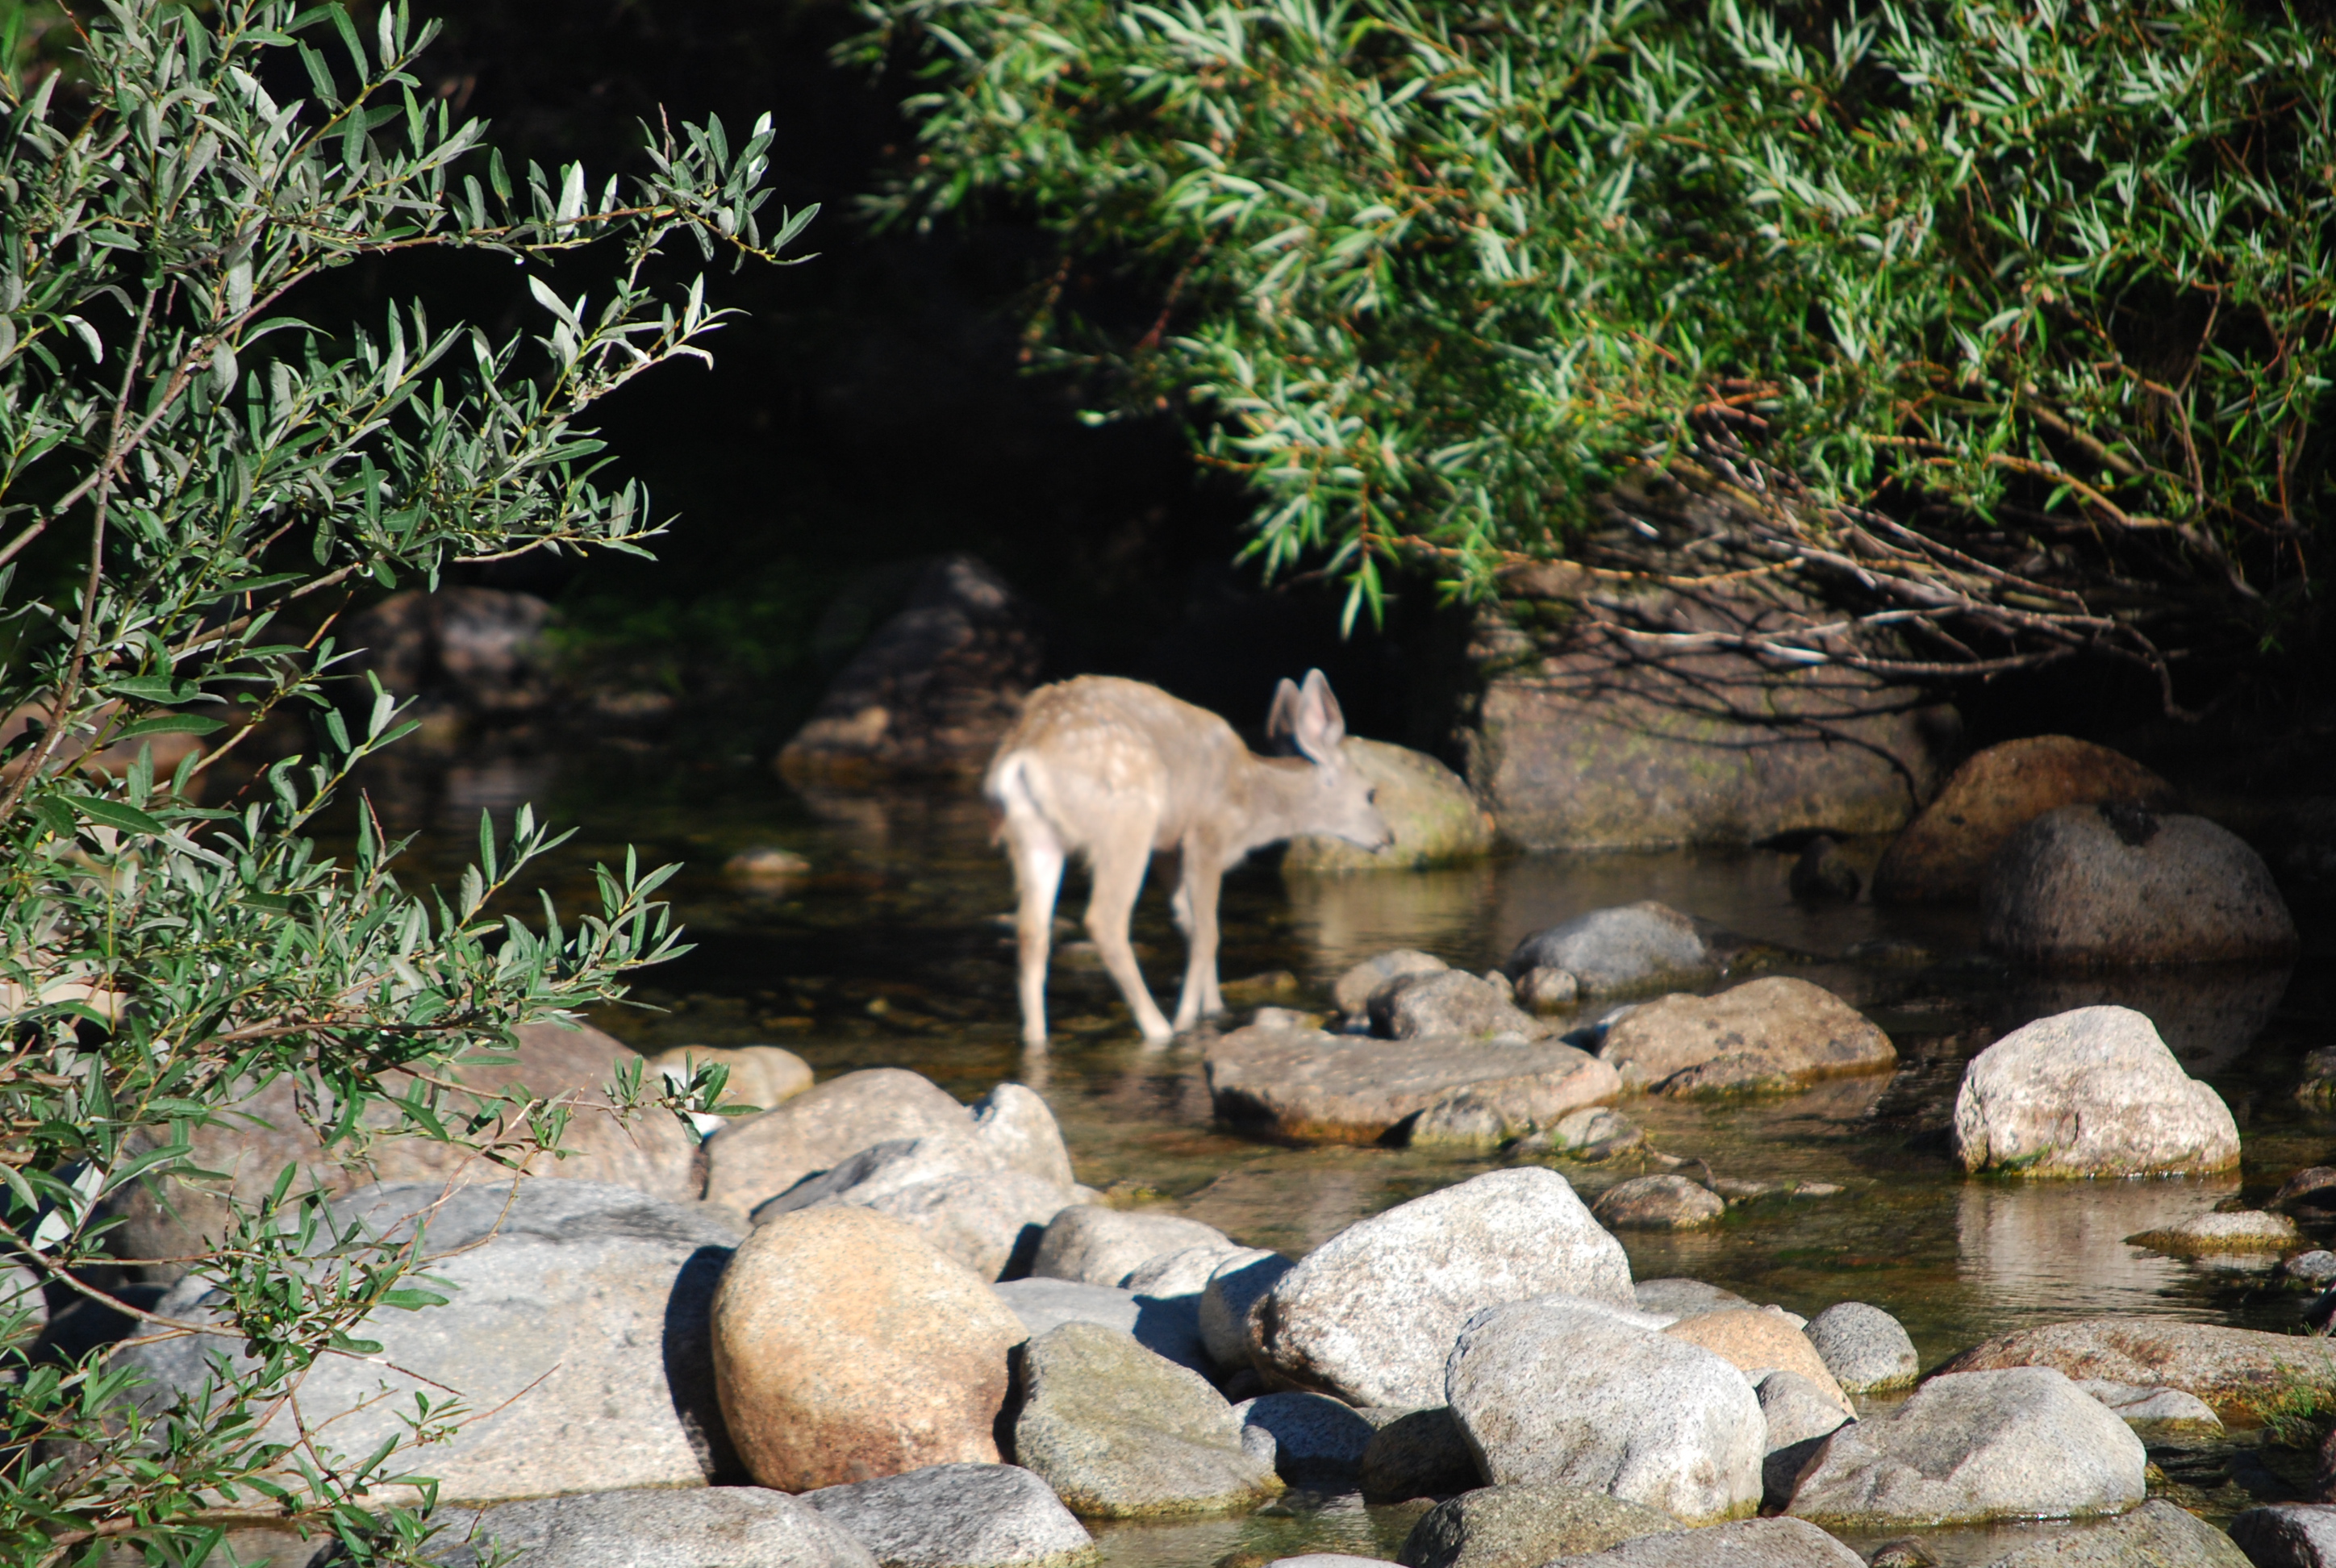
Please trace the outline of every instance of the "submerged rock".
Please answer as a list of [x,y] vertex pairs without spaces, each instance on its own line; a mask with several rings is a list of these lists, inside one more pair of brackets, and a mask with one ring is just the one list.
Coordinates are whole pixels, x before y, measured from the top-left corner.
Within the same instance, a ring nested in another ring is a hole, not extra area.
[[471,1568],[500,1553],[530,1568],[879,1568],[878,1560],[860,1540],[802,1499],[758,1487],[725,1486],[678,1490],[660,1488],[611,1490],[511,1502],[481,1511],[462,1535],[432,1543],[427,1560],[444,1568]]
[[1789,1505],[1790,1514],[1838,1527],[1874,1531],[2023,1518],[2070,1518],[2126,1512],[2145,1500],[2146,1458],[2142,1445],[2122,1420],[2058,1372],[2043,1367],[1936,1376],[1897,1409],[1844,1427],[1833,1436],[1802,1475]]
[[1543,1298],[1487,1308],[1468,1320],[1453,1349],[1445,1376],[1451,1406],[1492,1484],[1559,1485],[1598,1491],[1662,1510],[1689,1524],[1708,1524],[1753,1512],[1759,1505],[1766,1428],[1754,1391],[1736,1367],[1699,1346],[1620,1323],[1602,1313]]
[[2257,1421],[2301,1390],[2336,1398],[2336,1344],[2313,1338],[2163,1320],[2117,1318],[2070,1321],[2026,1329],[1992,1339],[1949,1361],[1942,1374],[2027,1366],[2050,1367],[2073,1378],[2175,1388],[2196,1396],[2224,1417]]
[[1432,1038],[1390,1043],[1260,1022],[1213,1041],[1205,1052],[1206,1071],[1217,1117],[1228,1123],[1307,1141],[1367,1143],[1381,1140],[1399,1125],[1445,1103],[1468,1099],[1513,1137],[1552,1123],[1568,1112],[1614,1096],[1620,1083],[1611,1068],[1571,1046],[1545,1038],[1529,1043]]
[[1888,1312],[1863,1302],[1845,1301],[1828,1308],[1809,1321],[1804,1333],[1841,1388],[1850,1393],[1864,1393],[1913,1384],[1919,1371],[1919,1360],[1914,1346],[1902,1324]]
[[1574,1487],[1518,1485],[1479,1488],[1439,1504],[1418,1521],[1400,1548],[1397,1561],[1406,1568],[1533,1568],[1564,1555],[1598,1552],[1630,1539],[1679,1531],[1680,1523],[1661,1511],[1598,1492]]
[[1574,975],[1582,996],[1597,997],[1644,991],[1708,979],[1722,968],[1691,919],[1657,901],[1647,901],[1596,911],[1531,934],[1520,941],[1503,968],[1513,980],[1539,968],[1561,969]]
[[2124,1517],[2091,1526],[2065,1538],[2036,1540],[1992,1560],[1987,1568],[2239,1568],[2252,1562],[2255,1568],[2270,1568],[2281,1561],[2243,1553],[2235,1543],[2236,1521],[2229,1536],[2165,1499],[2148,1501]]
[[2145,1016],[2123,1008],[2096,1007],[2038,1020],[1994,1043],[1969,1064],[1956,1099],[1952,1136],[1966,1171],[1999,1169],[2027,1175],[2067,1177],[2206,1173],[2232,1168],[2240,1162],[2239,1138],[2230,1112],[2214,1090],[2185,1073]]
[[1606,1160],[1644,1146],[1645,1132],[1632,1120],[1610,1107],[1596,1106],[1568,1113],[1551,1126],[1543,1136],[1550,1151],[1586,1162]]
[[2293,1221],[2284,1215],[2258,1211],[2232,1211],[2199,1214],[2175,1226],[2143,1232],[2126,1238],[2127,1243],[2176,1255],[2198,1256],[2220,1253],[2277,1252],[2299,1247],[2303,1240]]
[[1356,1404],[1422,1407],[1444,1402],[1445,1363],[1463,1323],[1487,1306],[1558,1291],[1627,1308],[1631,1303],[1628,1265],[1619,1242],[1598,1225],[1562,1177],[1543,1168],[1528,1167],[1489,1173],[1364,1219],[1331,1238],[1278,1281],[1251,1313],[1259,1366],[1297,1386],[1331,1393]]
[[1013,1428],[1017,1461],[1041,1476],[1073,1512],[1087,1517],[1130,1518],[1247,1510],[1283,1489],[1271,1466],[1242,1449],[1240,1423],[1229,1404],[1198,1375],[1152,1354],[1125,1334],[1096,1325],[1074,1321],[1032,1339],[1024,1352],[1025,1402]]
[[1491,852],[1497,842],[1494,820],[1464,780],[1435,757],[1398,745],[1349,735],[1339,745],[1350,767],[1374,787],[1373,802],[1393,834],[1393,842],[1377,853],[1328,836],[1302,835],[1291,840],[1281,863],[1285,872],[1329,872],[1411,869],[1480,858]]
[[1804,848],[1787,876],[1788,889],[1794,898],[1806,903],[1854,902],[1862,888],[1862,878],[1844,854],[1837,842],[1829,835],[1821,834],[1811,840]]
[[2047,968],[2284,961],[2295,956],[2301,942],[2292,918],[2262,858],[2237,835],[2203,818],[2089,806],[2066,806],[2036,818],[2008,842],[1990,867],[1982,902],[1986,945],[2017,960]]
[[1715,1223],[1726,1213],[1726,1203],[1706,1188],[1684,1177],[1671,1174],[1654,1174],[1627,1179],[1600,1195],[1591,1211],[1600,1222],[1611,1229],[1674,1230],[1696,1228]]
[[1829,1078],[1889,1071],[1896,1066],[1897,1055],[1886,1035],[1832,993],[1797,979],[1768,976],[1710,997],[1675,993],[1635,1008],[1608,1029],[1598,1056],[1617,1068],[1627,1089],[1652,1088],[1681,1096],[1724,1093],[1732,1087],[1795,1087]]
[[871,1550],[881,1568],[1056,1568],[1095,1554],[1095,1540],[1037,1475],[1014,1466],[955,1464],[931,1466],[890,1477],[810,1491],[801,1498]]

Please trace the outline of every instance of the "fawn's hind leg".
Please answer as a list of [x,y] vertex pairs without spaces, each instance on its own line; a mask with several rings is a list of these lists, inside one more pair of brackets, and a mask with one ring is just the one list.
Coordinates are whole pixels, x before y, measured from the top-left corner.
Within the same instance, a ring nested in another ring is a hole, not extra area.
[[1133,911],[1150,862],[1151,824],[1144,823],[1141,833],[1123,832],[1113,845],[1095,844],[1090,848],[1093,886],[1085,919],[1086,928],[1106,968],[1122,992],[1145,1040],[1155,1045],[1172,1038],[1172,1029],[1149,992],[1133,951],[1129,932]]
[[1045,991],[1053,914],[1065,866],[1065,852],[1056,833],[1034,814],[1008,812],[1005,831],[1019,896],[1017,923],[1019,994],[1025,1045],[1043,1048],[1046,1040]]

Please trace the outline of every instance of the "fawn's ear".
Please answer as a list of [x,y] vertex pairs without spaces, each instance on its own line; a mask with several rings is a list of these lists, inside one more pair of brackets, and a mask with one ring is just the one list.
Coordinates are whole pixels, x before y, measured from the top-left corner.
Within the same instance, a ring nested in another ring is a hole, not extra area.
[[1294,742],[1298,713],[1303,700],[1299,687],[1286,677],[1280,681],[1270,706],[1265,730],[1268,742],[1276,751],[1286,753],[1295,749]]
[[1318,764],[1329,764],[1339,755],[1338,746],[1346,733],[1342,713],[1321,671],[1309,670],[1302,688],[1286,679],[1280,684],[1269,721],[1269,733],[1288,735],[1296,751]]

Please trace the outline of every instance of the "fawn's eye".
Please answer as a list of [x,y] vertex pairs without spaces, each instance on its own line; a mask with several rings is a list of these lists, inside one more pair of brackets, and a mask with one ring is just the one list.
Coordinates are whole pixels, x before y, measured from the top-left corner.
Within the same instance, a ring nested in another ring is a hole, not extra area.
[[1368,803],[1376,805],[1377,791],[1374,787],[1367,790],[1366,799]]

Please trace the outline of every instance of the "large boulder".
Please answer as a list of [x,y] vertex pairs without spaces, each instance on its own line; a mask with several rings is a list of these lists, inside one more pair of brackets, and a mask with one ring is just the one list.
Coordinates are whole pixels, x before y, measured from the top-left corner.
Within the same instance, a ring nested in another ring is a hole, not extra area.
[[2123,1513],[2145,1500],[2146,1456],[2142,1445],[2122,1420],[2059,1372],[2042,1367],[1936,1376],[1897,1408],[1844,1427],[1829,1438],[1799,1479],[1788,1512],[1835,1527],[1872,1531],[2038,1517],[2068,1518]]
[[1953,1136],[1959,1158],[1967,1171],[2001,1170],[2033,1176],[2091,1177],[2204,1173],[2230,1169],[2240,1163],[2240,1144],[2233,1115],[2214,1090],[2186,1075],[2145,1016],[2123,1008],[2095,1007],[2038,1020],[1994,1043],[1968,1064],[1954,1105]]
[[939,1464],[998,1462],[994,1427],[1008,1388],[1007,1351],[1025,1338],[1024,1329],[985,1281],[897,1219],[845,1204],[784,1214],[756,1229],[732,1258],[712,1307],[714,1366],[722,1409],[742,1460],[757,1484],[792,1492],[867,1480]]
[[2014,959],[2049,969],[2214,962],[2281,962],[2293,958],[2301,946],[2296,927],[2263,859],[2238,836],[2205,818],[2071,805],[2046,813],[2015,834],[1991,864],[1981,900],[1986,945]]
[[2336,1398],[2336,1344],[2316,1338],[2157,1319],[2117,1318],[2069,1321],[2019,1330],[1984,1342],[1948,1361],[1942,1374],[2033,1366],[2054,1368],[2071,1378],[2178,1389],[2197,1397],[2225,1418],[2257,1423],[2302,1392]]
[[1574,1047],[1549,1038],[1529,1042],[1433,1037],[1396,1043],[1329,1034],[1276,1019],[1250,1026],[1210,1043],[1203,1060],[1216,1115],[1225,1122],[1285,1138],[1322,1142],[1374,1143],[1413,1117],[1424,1122],[1447,1107],[1467,1111],[1491,1142],[1552,1125],[1569,1111],[1611,1098],[1620,1090],[1614,1070]]
[[1546,1568],[1864,1568],[1864,1560],[1848,1547],[1813,1525],[1793,1518],[1766,1518],[1736,1522],[1690,1533],[1640,1536],[1600,1553],[1558,1558]]
[[1919,1360],[1915,1348],[1903,1325],[1887,1311],[1863,1302],[1843,1301],[1825,1310],[1808,1322],[1804,1334],[1841,1388],[1853,1395],[1913,1384],[1919,1371]]
[[1094,1538],[1065,1507],[1042,1479],[1027,1470],[1006,1465],[951,1464],[804,1493],[800,1499],[870,1549],[881,1568],[1056,1568],[1095,1554]]
[[1037,1276],[996,1285],[995,1292],[1034,1339],[1066,1322],[1088,1322],[1128,1334],[1147,1349],[1180,1366],[1206,1374],[1215,1364],[1201,1338],[1196,1300],[1192,1298],[1162,1299],[1142,1296],[1126,1290]]
[[1463,1324],[1486,1307],[1558,1291],[1628,1309],[1632,1303],[1628,1264],[1619,1242],[1595,1222],[1562,1176],[1543,1167],[1493,1172],[1402,1204],[1348,1227],[1314,1251],[1260,1300],[1251,1312],[1257,1365],[1270,1378],[1335,1395],[1354,1404],[1423,1407],[1444,1403],[1444,1365]]
[[1674,985],[1697,984],[1718,974],[1723,966],[1690,918],[1655,901],[1591,911],[1522,938],[1503,967],[1513,982],[1543,968],[1572,974],[1582,995],[1594,998],[1645,992]]
[[443,1568],[475,1568],[483,1561],[510,1560],[530,1568],[879,1568],[878,1559],[856,1537],[803,1500],[758,1487],[728,1486],[689,1490],[628,1489],[508,1502],[479,1512],[457,1535],[452,1532],[427,1548],[428,1560]]
[[2254,1568],[2330,1568],[2336,1563],[2336,1505],[2287,1504],[2249,1508],[2230,1521],[2229,1538]]
[[1406,1568],[1533,1568],[1564,1555],[1599,1552],[1630,1539],[1679,1531],[1680,1522],[1660,1510],[1595,1491],[1574,1487],[1515,1485],[1479,1488],[1439,1504],[1418,1521],[1400,1548],[1397,1561]]
[[863,1205],[910,1223],[935,1246],[986,1280],[1008,1280],[1028,1273],[1048,1223],[1073,1201],[1071,1193],[1017,1170],[943,1175],[868,1199]]
[[977,1141],[975,1125],[963,1105],[920,1075],[896,1068],[870,1068],[842,1075],[760,1115],[736,1120],[707,1141],[706,1198],[745,1214],[812,1174],[830,1170],[871,1145],[893,1140],[931,1137],[958,1141],[981,1152],[968,1154],[968,1166],[984,1164],[988,1148]]
[[[2244,1513],[2233,1522],[2228,1536],[2168,1500],[2156,1498],[2118,1518],[2029,1542],[1990,1561],[1986,1568],[2288,1568],[2289,1560],[2240,1549],[2239,1532]],[[2321,1558],[2300,1559],[2296,1568],[2319,1568]]]
[[1749,1088],[1789,1089],[1832,1077],[1891,1071],[1898,1059],[1887,1035],[1832,993],[1801,979],[1778,976],[1757,979],[1709,997],[1674,993],[1637,1007],[1608,1027],[1599,1057],[1615,1066],[1626,1089],[1652,1089],[1689,1097]]
[[[336,1119],[330,1103],[302,1103],[294,1078],[281,1076],[221,1112],[217,1121],[188,1129],[192,1165],[219,1179],[174,1179],[132,1186],[111,1209],[125,1222],[107,1238],[117,1255],[164,1261],[202,1252],[221,1238],[230,1224],[229,1199],[248,1205],[268,1195],[285,1166],[298,1167],[294,1190],[346,1193],[372,1184],[423,1182],[509,1185],[509,1167],[483,1161],[464,1143],[389,1132],[398,1118],[379,1101],[360,1120],[369,1137],[325,1146],[316,1128]],[[599,1029],[546,1022],[521,1027],[511,1050],[474,1053],[442,1071],[485,1101],[523,1089],[535,1099],[560,1099],[569,1111],[561,1143],[567,1157],[533,1154],[521,1166],[529,1174],[622,1185],[669,1202],[689,1203],[699,1196],[694,1141],[686,1129],[663,1109],[620,1116],[604,1089],[636,1053]],[[151,1282],[169,1282],[184,1272],[180,1265],[165,1262],[142,1265],[139,1272]],[[394,1092],[407,1080],[394,1073],[384,1082]],[[516,1105],[500,1114],[506,1123],[521,1120]]]
[[1411,869],[1482,857],[1493,852],[1498,841],[1494,819],[1464,780],[1435,757],[1402,746],[1349,735],[1340,745],[1348,766],[1373,786],[1375,803],[1393,834],[1393,843],[1376,852],[1329,837],[1302,835],[1290,841],[1281,863],[1286,872],[1321,872]]
[[1882,902],[1975,901],[1981,897],[1989,864],[2015,833],[2048,811],[2068,805],[2118,804],[2160,813],[2179,809],[2179,797],[2170,785],[2150,770],[2113,750],[2064,735],[2044,735],[2005,742],[1974,755],[1955,770],[1935,797],[1892,842],[1874,874],[1874,898]]
[[[378,1357],[321,1356],[298,1384],[298,1419],[346,1454],[364,1455],[386,1439],[405,1437],[414,1396],[457,1398],[479,1415],[423,1456],[445,1503],[478,1504],[562,1492],[703,1485],[738,1478],[738,1468],[718,1406],[708,1339],[709,1306],[739,1232],[722,1211],[656,1200],[630,1188],[589,1182],[526,1180],[496,1187],[413,1183],[359,1189],[333,1203],[335,1224],[403,1243],[421,1224],[426,1271],[452,1287],[445,1306],[371,1313],[349,1331],[383,1346]],[[221,1340],[194,1335],[141,1344],[121,1352],[115,1364],[151,1378],[146,1396],[159,1402],[207,1386]],[[222,1300],[200,1278],[188,1277],[164,1295],[154,1310],[176,1320],[217,1319]],[[260,1435],[266,1441],[296,1441],[295,1412],[280,1407]]]
[[777,769],[790,782],[853,784],[893,776],[978,772],[989,759],[1038,677],[1045,654],[1037,615],[996,572],[973,556],[960,553],[940,557],[921,571],[900,610],[877,628],[838,674],[810,718],[779,753]]
[[1796,832],[1885,833],[1902,826],[1935,788],[1946,729],[1916,692],[1838,665],[1787,667],[1727,646],[1728,641],[1835,618],[1773,574],[1717,570],[1708,559],[1681,554],[1660,579],[1552,562],[1507,573],[1505,593],[1527,599],[1546,631],[1526,632],[1514,618],[1486,608],[1472,651],[1490,671],[1467,734],[1466,774],[1512,842],[1533,850],[1704,842],[1749,843]]
[[1132,1271],[1155,1257],[1203,1244],[1230,1251],[1235,1245],[1221,1232],[1200,1222],[1162,1213],[1114,1210],[1090,1203],[1065,1207],[1049,1223],[1029,1269],[1033,1275],[1100,1286],[1118,1287]]
[[1856,1410],[1795,1320],[1779,1311],[1759,1309],[1722,1310],[1685,1318],[1662,1329],[1663,1334],[1708,1349],[1750,1376],[1765,1368],[1793,1374],[1815,1388],[1844,1416],[1854,1416]]
[[1234,1410],[1200,1375],[1154,1356],[1124,1333],[1091,1323],[1072,1322],[1031,1339],[1023,1354],[1024,1402],[1013,1427],[1016,1461],[1043,1477],[1071,1511],[1087,1517],[1128,1518],[1249,1510],[1282,1490],[1270,1463],[1245,1451]]
[[934,1181],[964,1174],[996,1174],[1001,1170],[988,1149],[970,1136],[954,1131],[947,1135],[887,1140],[863,1148],[824,1172],[807,1177],[755,1207],[751,1217],[758,1223],[784,1213],[840,1202],[868,1206],[894,1193]]
[[1457,1338],[1445,1372],[1450,1405],[1491,1485],[1557,1485],[1601,1492],[1661,1510],[1689,1524],[1704,1524],[1755,1512],[1761,1500],[1766,1428],[1753,1388],[1737,1368],[1698,1346],[1638,1329],[1577,1304],[1543,1297],[1491,1307],[1473,1317]]

